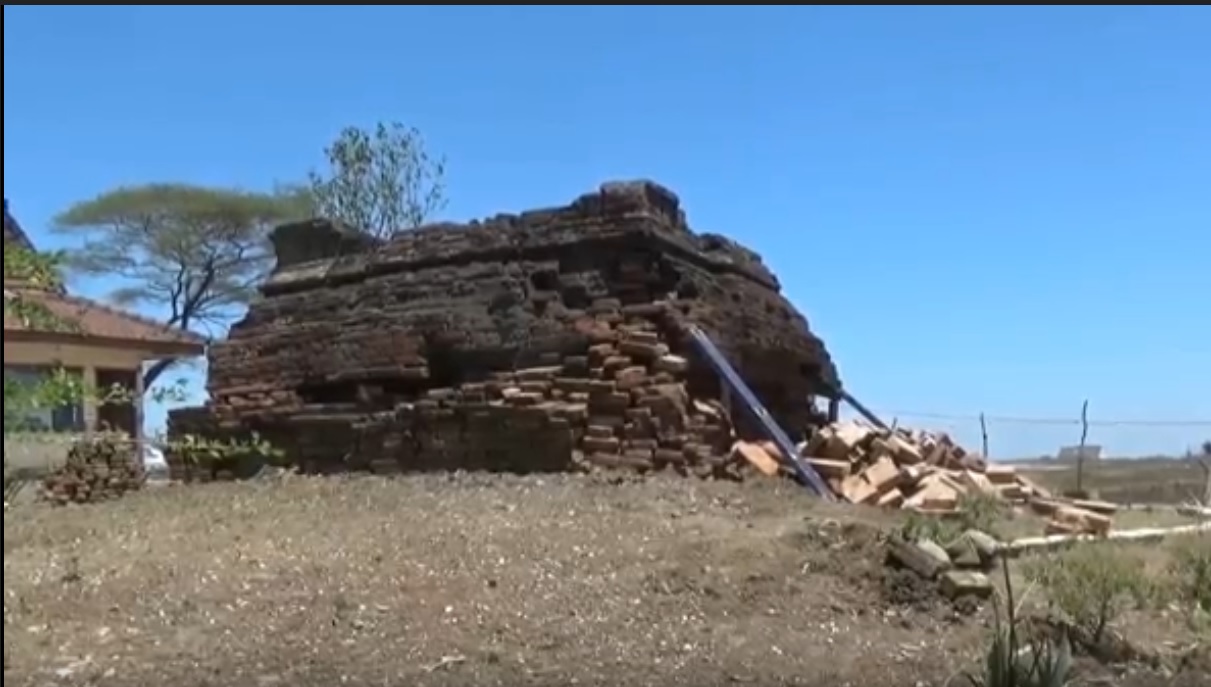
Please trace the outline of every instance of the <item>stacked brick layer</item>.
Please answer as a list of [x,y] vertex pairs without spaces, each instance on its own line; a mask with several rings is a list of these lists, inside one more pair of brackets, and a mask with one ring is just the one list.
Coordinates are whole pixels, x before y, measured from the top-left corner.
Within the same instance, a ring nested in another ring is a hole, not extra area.
[[688,320],[706,329],[780,423],[795,436],[817,421],[808,397],[833,394],[839,385],[829,356],[802,316],[778,293],[778,283],[757,256],[722,237],[690,233],[675,196],[655,183],[609,184],[566,207],[498,217],[481,223],[424,227],[379,245],[324,222],[284,227],[274,234],[279,268],[247,315],[210,354],[211,407],[175,413],[173,432],[260,432],[314,470],[411,468],[564,469],[578,461],[650,467],[663,464],[716,467],[731,444],[727,418],[707,401],[721,397],[715,374],[688,351],[680,325]]
[[43,495],[48,501],[60,505],[93,502],[117,498],[128,492],[142,488],[145,478],[134,442],[124,435],[101,435],[76,441],[70,448],[64,465],[54,471],[43,480]]

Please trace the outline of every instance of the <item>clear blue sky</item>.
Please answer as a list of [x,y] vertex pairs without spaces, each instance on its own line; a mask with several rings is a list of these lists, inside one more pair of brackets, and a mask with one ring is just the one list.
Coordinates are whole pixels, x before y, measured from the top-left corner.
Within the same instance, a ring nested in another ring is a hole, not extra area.
[[[849,388],[869,405],[912,424],[954,429],[966,441],[978,441],[977,425],[969,419],[918,418],[903,413],[1074,418],[1086,397],[1094,420],[1211,420],[1211,10],[1206,7],[752,7],[698,6],[201,7],[47,6],[4,8],[4,189],[18,217],[43,246],[63,245],[44,228],[57,210],[119,184],[176,181],[261,188],[303,176],[342,126],[397,119],[422,129],[431,148],[449,159],[449,218],[463,219],[566,202],[607,179],[648,177],[678,191],[695,228],[725,233],[761,252],[833,352]],[[1117,453],[1175,452],[1211,434],[1211,426],[1094,426],[1089,437]],[[1077,440],[1076,426],[992,422],[990,439],[998,455],[1038,454]]]

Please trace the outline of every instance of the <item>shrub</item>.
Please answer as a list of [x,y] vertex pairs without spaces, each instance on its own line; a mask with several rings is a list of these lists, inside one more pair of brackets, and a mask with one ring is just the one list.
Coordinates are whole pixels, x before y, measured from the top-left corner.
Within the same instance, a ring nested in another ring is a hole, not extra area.
[[255,434],[246,440],[230,438],[212,439],[191,434],[183,436],[170,444],[169,451],[185,468],[189,476],[197,475],[215,479],[220,472],[229,472],[238,477],[251,477],[267,465],[282,466],[285,462],[285,453]]
[[999,495],[980,492],[971,492],[962,496],[958,503],[958,510],[960,514],[960,519],[965,529],[977,529],[995,536],[999,536],[998,529],[1000,524],[1012,513],[1007,504]]
[[1101,644],[1108,627],[1131,605],[1145,602],[1153,590],[1141,559],[1114,545],[1100,544],[1080,546],[1038,560],[1027,566],[1027,575],[1039,585],[1051,605],[1063,613],[1073,625],[1087,633],[1090,643]]
[[1010,514],[1007,505],[994,494],[970,493],[960,497],[955,513],[948,517],[942,517],[912,512],[908,515],[901,528],[901,534],[906,540],[913,541],[928,539],[940,543],[944,543],[952,541],[969,529],[979,530],[999,538],[999,524]]
[[1173,558],[1169,570],[1177,595],[1182,602],[1188,603],[1195,619],[1205,619],[1211,616],[1211,535],[1203,534],[1195,534],[1177,538],[1171,545]]
[[1002,559],[1005,592],[1003,597],[999,593],[993,606],[994,612],[993,636],[986,651],[982,675],[968,674],[968,679],[974,687],[1063,687],[1069,683],[1073,668],[1071,646],[1065,635],[1056,641],[1048,638],[1032,639],[1023,636],[1007,560]]

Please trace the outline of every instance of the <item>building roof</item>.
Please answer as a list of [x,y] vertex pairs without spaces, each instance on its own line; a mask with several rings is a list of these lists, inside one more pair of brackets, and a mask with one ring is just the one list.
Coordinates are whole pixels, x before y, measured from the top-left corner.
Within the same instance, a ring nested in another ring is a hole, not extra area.
[[195,348],[200,353],[204,348],[206,340],[200,335],[163,324],[155,320],[132,314],[90,299],[68,294],[6,285],[6,292],[11,292],[21,298],[46,308],[50,314],[68,323],[73,329],[61,332],[33,326],[6,312],[4,322],[4,333],[17,332],[56,334],[143,343],[178,345],[187,348]]
[[[61,335],[133,343],[145,343],[161,348],[166,346],[184,353],[202,353],[207,342],[202,336],[115,308],[91,299],[69,294],[62,288],[53,289],[39,288],[23,282],[6,280],[4,286],[6,299],[12,295],[44,307],[52,315],[68,323],[70,327],[68,331],[52,330],[33,326],[6,310],[4,321],[4,333]],[[4,203],[4,244],[9,245],[16,244],[28,250],[36,250],[28,236],[10,213],[7,198]]]

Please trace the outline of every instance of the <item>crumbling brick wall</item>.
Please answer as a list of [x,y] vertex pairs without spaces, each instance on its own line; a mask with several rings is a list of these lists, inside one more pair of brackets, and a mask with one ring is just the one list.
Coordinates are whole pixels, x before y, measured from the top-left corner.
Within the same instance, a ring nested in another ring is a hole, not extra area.
[[[720,236],[692,234],[674,194],[650,181],[606,185],[564,207],[494,217],[482,222],[424,227],[380,244],[322,220],[281,227],[273,235],[279,265],[244,319],[210,352],[208,417],[229,432],[255,431],[283,447],[309,470],[450,468],[528,470],[565,469],[579,460],[648,468],[665,464],[708,469],[725,455],[734,430],[718,402],[719,384],[711,370],[688,349],[681,325],[695,322],[711,335],[781,425],[794,437],[817,420],[809,397],[834,395],[839,385],[832,360],[801,314],[780,295],[778,282],[755,254]],[[199,422],[196,409],[172,418],[178,427]]]

